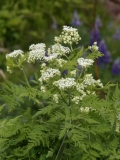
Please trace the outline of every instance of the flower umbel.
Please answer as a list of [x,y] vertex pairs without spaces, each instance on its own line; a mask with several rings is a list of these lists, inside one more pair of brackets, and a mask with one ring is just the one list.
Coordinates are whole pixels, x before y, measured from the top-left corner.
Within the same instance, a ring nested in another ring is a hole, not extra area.
[[93,65],[94,61],[91,59],[89,59],[79,58],[77,61],[79,65],[83,67],[84,68],[86,68],[92,65]]
[[23,51],[21,50],[14,50],[14,51],[8,54],[6,54],[6,58],[10,57],[11,58],[16,58],[20,56],[22,57],[23,55]]
[[60,75],[60,71],[57,69],[48,68],[47,70],[43,71],[42,76],[41,74],[41,79],[44,81],[50,80],[49,79],[54,77],[55,76]]
[[45,54],[45,47],[46,47],[44,43],[37,43],[39,44],[34,45],[36,44],[32,44],[29,48],[29,50],[31,50],[29,53],[28,59],[28,63],[33,63],[37,60],[42,60],[44,58]]
[[53,85],[57,86],[58,88],[62,90],[70,88],[75,86],[76,84],[75,79],[73,78],[63,78],[59,80],[54,82]]
[[80,39],[81,41],[81,37],[80,37],[77,29],[75,28],[74,28],[67,26],[63,26],[63,30],[61,35],[59,37],[55,37],[55,42],[60,43],[68,44],[73,45],[71,44],[76,43],[77,44]]

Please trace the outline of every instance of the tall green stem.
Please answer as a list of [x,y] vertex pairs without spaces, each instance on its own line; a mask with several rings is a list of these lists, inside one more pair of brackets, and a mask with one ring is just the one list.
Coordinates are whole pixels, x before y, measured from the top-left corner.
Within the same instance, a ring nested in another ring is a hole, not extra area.
[[[62,142],[58,152],[55,160],[61,160],[64,150],[66,146],[66,143],[64,143],[67,137],[67,135],[69,131],[69,128],[66,132],[66,134],[65,134]],[[70,125],[71,123],[71,106],[70,101],[71,103],[70,95],[70,91],[68,90],[69,97],[69,101],[68,105],[70,112]]]
[[62,142],[58,152],[55,160],[61,160],[63,152],[65,148],[66,144],[64,143],[67,137],[67,135],[68,131],[67,131]]
[[26,83],[29,88],[30,86],[30,85],[26,76],[24,69],[22,69],[25,80]]

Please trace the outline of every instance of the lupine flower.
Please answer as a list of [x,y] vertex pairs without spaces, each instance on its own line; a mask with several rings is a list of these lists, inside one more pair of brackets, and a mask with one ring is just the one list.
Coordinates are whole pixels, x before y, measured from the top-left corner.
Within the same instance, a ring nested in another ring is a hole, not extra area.
[[120,30],[117,28],[113,36],[113,39],[118,40],[120,40]]
[[111,71],[113,75],[120,75],[120,58],[117,58],[113,64],[112,66],[112,70]]
[[98,26],[96,25],[95,25],[91,33],[90,42],[90,46],[92,46],[94,42],[98,42],[96,43],[99,44],[101,40],[101,38]]
[[74,11],[72,20],[71,25],[74,27],[78,27],[82,25],[82,23],[79,18],[79,16],[77,12],[78,11]]
[[102,27],[102,25],[101,20],[99,16],[98,15],[95,21],[95,25],[98,27]]
[[57,22],[55,18],[53,18],[53,23],[51,27],[52,27],[52,29],[56,30],[58,27]]
[[99,51],[105,55],[103,57],[99,57],[98,60],[98,64],[99,66],[103,66],[104,67],[107,63],[111,62],[111,57],[110,53],[107,49],[107,48],[106,44],[104,40],[102,40],[99,45]]

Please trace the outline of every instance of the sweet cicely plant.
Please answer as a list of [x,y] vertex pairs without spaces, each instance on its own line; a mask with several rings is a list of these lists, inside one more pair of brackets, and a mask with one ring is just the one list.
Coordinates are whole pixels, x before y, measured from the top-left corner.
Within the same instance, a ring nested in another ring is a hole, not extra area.
[[[99,51],[96,42],[91,46],[78,48],[74,49],[74,44],[78,44],[81,39],[76,28],[73,28],[68,26],[64,26],[61,35],[55,38],[55,43],[50,48],[46,49],[46,45],[43,43],[33,44],[29,47],[29,51],[25,53],[21,50],[16,50],[6,55],[7,67],[8,72],[14,75],[16,69],[20,70],[23,74],[25,82],[20,82],[20,86],[9,81],[1,85],[1,97],[3,104],[0,108],[1,117],[0,122],[0,160],[58,160],[111,160],[120,159],[119,132],[119,110],[120,98],[118,84],[112,94],[110,89],[111,83],[104,86],[100,80],[95,80],[90,69],[94,64],[94,59],[95,59],[103,55]],[[39,68],[36,68],[35,78],[30,84],[25,72],[26,63],[39,63]]]

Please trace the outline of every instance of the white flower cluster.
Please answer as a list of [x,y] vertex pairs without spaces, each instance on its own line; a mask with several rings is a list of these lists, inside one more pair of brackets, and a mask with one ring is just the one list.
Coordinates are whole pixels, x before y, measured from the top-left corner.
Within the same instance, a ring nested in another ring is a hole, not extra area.
[[45,93],[46,91],[45,87],[43,86],[41,86],[40,90],[41,88],[41,92]]
[[75,97],[71,99],[73,100],[70,101],[72,101],[76,104],[79,104],[80,99],[79,96],[73,96]]
[[14,50],[14,51],[8,54],[6,54],[6,58],[10,57],[11,58],[16,58],[20,56],[22,57],[23,55],[23,51],[21,50]]
[[67,61],[63,59],[59,58],[60,59],[56,59],[56,60],[58,63],[60,67],[64,66],[62,65],[68,62]]
[[45,56],[44,59],[46,61],[52,61],[56,59],[57,59],[58,55],[57,53],[51,53],[53,54],[49,54],[49,56]]
[[64,78],[66,79],[63,78],[59,80],[54,82],[53,85],[57,86],[58,88],[62,90],[70,88],[76,86],[76,83],[74,78]]
[[90,59],[79,58],[77,61],[79,65],[85,68],[89,67],[90,66],[94,63],[94,61]]
[[103,85],[100,80],[95,80],[92,75],[93,74],[87,74],[86,73],[85,78],[83,82],[84,86],[92,85],[95,86],[103,87]]
[[86,95],[93,94],[95,94],[95,92],[91,90],[86,90],[87,87],[91,85],[94,86],[104,87],[103,86],[103,85],[100,80],[94,80],[92,76],[92,74],[86,74],[85,78],[82,83],[77,83],[76,85],[76,89],[80,94],[80,98],[78,99],[82,100]]
[[80,39],[81,41],[81,37],[80,37],[77,29],[75,28],[74,28],[67,26],[63,26],[62,36],[61,34],[59,37],[55,37],[55,41],[58,43],[61,43],[62,42],[66,44],[70,44],[71,46],[72,43],[76,43],[77,44]]
[[43,71],[40,79],[38,80],[42,81],[40,80],[46,81],[50,79],[50,78],[54,78],[53,77],[61,74],[59,70],[57,69],[48,68],[47,70]]
[[93,45],[88,47],[89,49],[94,51],[98,51],[99,47],[97,46],[97,42],[94,42]]
[[29,48],[29,50],[34,50],[41,49],[45,49],[46,45],[43,43],[39,43],[37,44],[32,44]]
[[54,94],[53,97],[53,101],[54,99],[55,103],[59,103],[59,99],[58,94]]
[[91,108],[89,107],[81,107],[80,110],[82,112],[89,112]]
[[70,51],[69,47],[65,47],[58,43],[52,46],[52,53],[57,53],[58,55],[62,55],[70,53]]
[[74,77],[76,77],[76,70],[74,70],[69,73]]
[[12,71],[9,66],[7,66],[7,70],[9,73],[13,73],[13,69]]
[[84,88],[85,86],[81,83],[80,85],[79,82],[76,86],[76,90],[80,93],[80,98],[79,99],[81,100],[87,95],[85,91],[84,92]]
[[34,63],[36,59],[37,60],[40,60],[44,58],[45,54],[45,47],[46,47],[44,43],[38,43],[40,44],[35,44],[37,45],[33,44],[28,48],[32,51],[29,52],[28,61],[28,63]]

